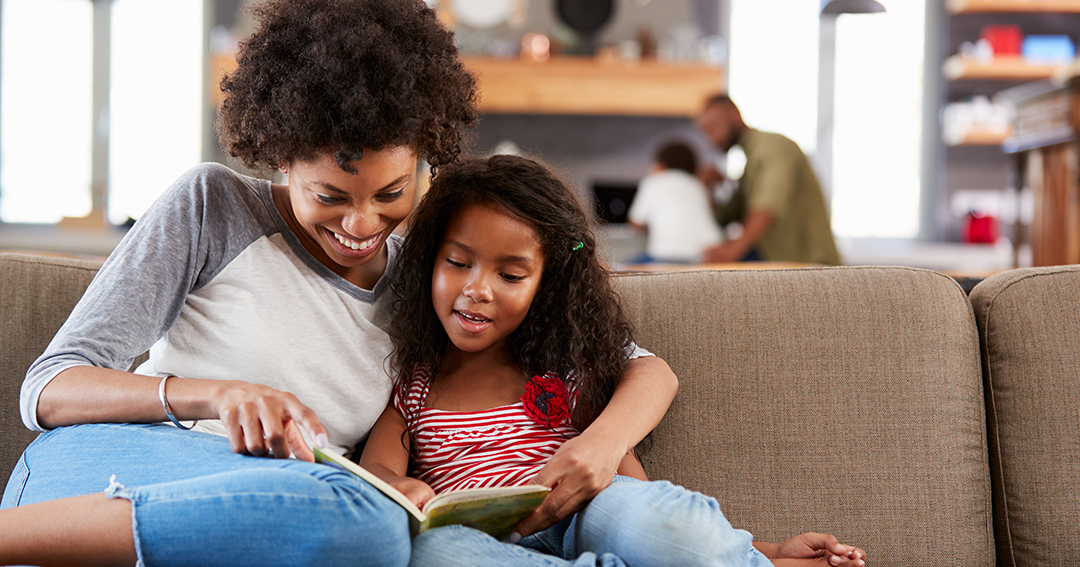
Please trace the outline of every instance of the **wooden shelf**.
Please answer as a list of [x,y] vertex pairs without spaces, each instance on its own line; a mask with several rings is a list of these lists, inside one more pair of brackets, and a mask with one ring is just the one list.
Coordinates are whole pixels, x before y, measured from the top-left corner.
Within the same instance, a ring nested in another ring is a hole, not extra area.
[[215,107],[220,106],[224,96],[219,86],[222,78],[226,73],[232,73],[237,67],[237,61],[233,56],[222,54],[213,54],[210,58],[210,71],[212,79],[209,84],[210,96],[211,101]]
[[724,89],[722,68],[698,63],[665,63],[653,61],[623,62],[574,57],[557,58],[542,62],[465,57],[462,63],[477,74],[479,80],[480,110],[489,113],[527,114],[621,115],[693,117],[698,114],[706,97]]
[[1020,57],[1000,57],[984,63],[974,59],[960,56],[952,56],[946,60],[943,66],[943,73],[948,80],[969,80],[974,79],[1031,81],[1051,78],[1055,72],[1068,64],[1048,64],[1032,63]]
[[1074,0],[948,0],[947,7],[950,13],[955,14],[990,13],[1080,13],[1080,1]]
[[956,140],[946,140],[946,144],[953,147],[958,146],[1001,146],[1010,135],[1009,131],[1000,131],[977,128],[973,128],[964,134],[963,138]]

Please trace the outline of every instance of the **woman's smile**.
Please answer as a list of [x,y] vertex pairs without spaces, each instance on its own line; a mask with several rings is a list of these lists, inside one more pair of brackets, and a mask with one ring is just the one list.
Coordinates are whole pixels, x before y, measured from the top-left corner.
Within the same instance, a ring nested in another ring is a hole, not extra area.
[[411,212],[415,190],[416,152],[409,147],[392,147],[377,151],[367,151],[362,158],[349,163],[355,172],[344,171],[331,153],[323,153],[310,160],[296,160],[281,167],[289,175],[285,197],[278,202],[280,211],[304,246],[315,258],[339,275],[362,288],[371,289],[382,275],[387,261],[385,243],[393,231]]
[[323,229],[334,238],[331,242],[336,241],[340,246],[336,247],[341,255],[356,257],[362,257],[377,250],[379,245],[383,239],[385,231],[379,233],[364,240],[358,240],[343,235],[326,228]]

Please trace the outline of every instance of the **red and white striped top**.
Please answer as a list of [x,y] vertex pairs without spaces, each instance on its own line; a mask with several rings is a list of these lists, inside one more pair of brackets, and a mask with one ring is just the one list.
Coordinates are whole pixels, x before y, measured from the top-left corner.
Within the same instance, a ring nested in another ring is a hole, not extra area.
[[[430,389],[430,368],[415,368],[410,379],[399,383],[394,392],[394,405],[408,423],[411,415],[415,422],[413,441],[417,457],[410,475],[430,485],[436,493],[469,488],[523,485],[533,478],[561,445],[579,434],[567,420],[551,428],[534,420],[526,413],[523,402],[477,411],[465,412],[441,410],[423,407]],[[568,397],[573,400],[576,394],[571,387]]]

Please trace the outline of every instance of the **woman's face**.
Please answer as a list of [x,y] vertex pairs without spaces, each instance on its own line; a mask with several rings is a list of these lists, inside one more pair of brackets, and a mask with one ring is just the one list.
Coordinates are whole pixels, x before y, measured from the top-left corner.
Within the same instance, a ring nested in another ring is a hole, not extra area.
[[363,158],[352,162],[356,174],[343,171],[332,154],[324,153],[311,160],[296,160],[281,169],[288,175],[288,200],[298,237],[311,254],[336,273],[360,287],[371,289],[384,272],[387,260],[386,240],[411,211],[414,200],[416,181],[417,153],[408,147],[392,147],[378,151],[365,151]]

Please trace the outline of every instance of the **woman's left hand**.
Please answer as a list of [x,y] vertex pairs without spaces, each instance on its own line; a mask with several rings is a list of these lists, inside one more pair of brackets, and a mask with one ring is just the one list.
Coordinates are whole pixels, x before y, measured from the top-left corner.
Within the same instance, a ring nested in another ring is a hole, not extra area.
[[587,431],[564,443],[531,482],[553,488],[541,506],[529,516],[520,522],[515,530],[515,534],[523,537],[546,529],[578,510],[612,482],[618,466],[626,452],[612,447],[619,447],[618,443],[608,441]]

